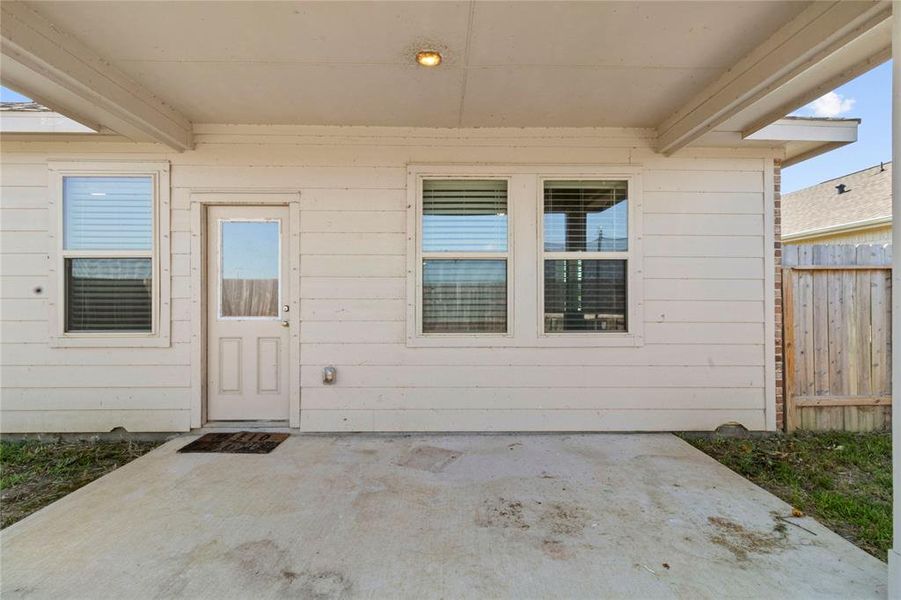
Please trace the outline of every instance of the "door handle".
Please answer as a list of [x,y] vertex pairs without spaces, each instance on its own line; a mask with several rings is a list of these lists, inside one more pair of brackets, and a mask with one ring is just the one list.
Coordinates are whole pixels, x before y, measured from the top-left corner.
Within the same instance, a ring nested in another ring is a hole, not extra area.
[[290,324],[288,320],[282,320],[281,322],[281,326],[287,328],[291,325]]

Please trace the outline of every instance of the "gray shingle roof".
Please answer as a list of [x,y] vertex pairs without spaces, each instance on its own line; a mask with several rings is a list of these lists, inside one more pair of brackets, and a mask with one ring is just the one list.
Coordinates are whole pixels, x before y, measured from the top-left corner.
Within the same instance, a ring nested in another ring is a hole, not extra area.
[[[783,196],[782,201],[782,235],[787,236],[808,231],[840,226],[868,220],[891,216],[892,163],[886,162],[883,171],[879,165],[824,182]],[[835,187],[845,184],[845,192],[840,194]]]
[[5,111],[14,112],[52,112],[52,109],[49,108],[35,102],[0,102],[0,111],[7,112]]

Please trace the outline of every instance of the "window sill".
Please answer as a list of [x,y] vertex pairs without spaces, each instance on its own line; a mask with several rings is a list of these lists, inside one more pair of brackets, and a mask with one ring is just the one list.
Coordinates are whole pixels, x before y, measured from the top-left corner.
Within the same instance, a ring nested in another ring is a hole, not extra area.
[[589,347],[639,347],[644,345],[644,337],[637,333],[624,333],[620,332],[602,333],[587,332],[585,333],[565,333],[540,335],[536,341],[535,347],[548,347],[561,348],[574,347],[578,348]]
[[99,334],[71,335],[62,335],[50,336],[50,348],[150,348],[171,347],[169,336],[163,337],[158,334],[136,335]]

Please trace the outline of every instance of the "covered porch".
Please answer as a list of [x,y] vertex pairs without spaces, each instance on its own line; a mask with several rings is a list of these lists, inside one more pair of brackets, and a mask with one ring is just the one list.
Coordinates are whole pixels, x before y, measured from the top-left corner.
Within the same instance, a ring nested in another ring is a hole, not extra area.
[[[10,2],[0,5],[1,81],[78,125],[2,131],[4,181],[17,212],[7,238],[19,316],[4,332],[22,346],[4,352],[4,424],[9,431],[186,431],[209,423],[207,351],[205,267],[207,204],[267,202],[290,208],[290,296],[279,309],[286,325],[283,381],[285,425],[304,431],[712,430],[731,421],[769,432],[781,428],[778,321],[778,169],[856,139],[855,123],[785,119],[788,113],[895,54],[895,108],[900,102],[898,2],[686,3],[175,3]],[[798,566],[850,560],[839,570],[793,582],[812,594],[860,581],[853,593],[883,593],[877,566],[820,528],[809,546],[796,526],[773,539],[771,512],[786,508],[664,436],[630,438],[559,438],[553,452],[531,437],[534,465],[555,452],[593,499],[571,511],[585,518],[575,549],[554,536],[531,539],[556,518],[528,502],[569,507],[562,487],[532,498],[546,479],[533,471],[496,488],[479,474],[517,473],[516,451],[517,439],[468,437],[464,447],[416,438],[292,438],[269,465],[280,477],[274,482],[221,457],[181,460],[170,445],[5,533],[4,589],[60,592],[84,582],[81,540],[94,539],[109,591],[142,582],[162,594],[193,593],[194,574],[242,573],[265,594],[380,590],[379,570],[388,569],[416,595],[445,555],[453,569],[437,575],[452,595],[461,581],[500,595],[526,593],[536,585],[583,585],[616,595],[619,584],[590,566],[609,559],[629,572],[628,588],[652,595],[711,593],[734,584],[778,596],[795,556]],[[56,287],[64,260],[54,215],[60,160],[83,173],[103,162],[106,174],[137,164],[162,182],[152,268],[157,269],[153,338],[145,347],[97,348],[67,344]],[[504,257],[521,275],[508,281],[506,336],[500,343],[434,343],[421,334],[417,185],[425,176],[508,180],[517,242]],[[630,217],[628,332],[610,343],[548,341],[542,320],[540,189],[546,179],[611,179],[629,180],[634,219]],[[357,478],[349,496],[370,503],[375,518],[347,527],[322,561],[281,542],[327,535],[321,523],[346,523],[341,506],[297,478],[310,468],[315,476]],[[416,453],[414,442],[462,454],[442,471],[404,470],[400,482],[426,497],[386,504],[401,451]],[[99,488],[117,502],[107,508],[128,536],[92,538],[86,525],[106,517],[91,505]],[[56,530],[85,533],[62,540],[56,558],[75,567],[42,579],[34,566],[51,569],[40,543]],[[420,528],[353,544],[373,524],[398,523],[397,506],[412,511]],[[596,500],[608,492],[594,475],[609,468],[625,481],[613,504],[631,508],[618,520]],[[646,532],[673,532],[666,553],[697,557],[682,580]],[[187,538],[149,535],[162,522],[207,527],[204,547]],[[435,512],[427,498],[453,498],[458,481],[470,487],[466,511]],[[143,536],[154,541],[156,554],[138,554],[118,579],[122,555]],[[267,514],[224,531],[212,522],[261,506]],[[473,567],[468,547],[505,577],[459,576]],[[660,489],[681,508],[675,516],[653,508]],[[441,54],[441,65],[429,68],[414,62],[423,49]],[[148,504],[157,519],[144,521],[122,498]],[[741,519],[721,507],[755,498]],[[895,295],[893,335],[901,338],[901,296]],[[456,518],[483,515],[455,538]],[[393,538],[393,563],[372,549]],[[385,477],[380,483],[362,471],[369,458]],[[703,472],[723,482],[715,491],[696,478]],[[337,386],[323,379],[323,369],[338,365]],[[895,154],[901,153],[901,121],[895,112]],[[157,468],[150,488],[134,474]],[[901,214],[901,183],[895,180],[895,214]],[[774,552],[736,547],[734,537]],[[889,588],[901,596],[901,575],[893,574]],[[710,561],[725,566],[716,576],[701,566]],[[689,498],[681,495],[682,481],[696,481]],[[634,512],[634,485],[647,512]],[[86,518],[75,523],[60,505]],[[235,543],[217,547],[220,533]],[[492,552],[502,542],[511,554]]]
[[523,598],[567,597],[706,598],[729,597],[778,598],[880,598],[886,595],[885,565],[810,518],[792,518],[791,507],[671,434],[596,435],[292,436],[268,455],[176,454],[193,436],[178,438],[3,531],[2,595],[9,598],[281,598],[437,598],[460,597]]

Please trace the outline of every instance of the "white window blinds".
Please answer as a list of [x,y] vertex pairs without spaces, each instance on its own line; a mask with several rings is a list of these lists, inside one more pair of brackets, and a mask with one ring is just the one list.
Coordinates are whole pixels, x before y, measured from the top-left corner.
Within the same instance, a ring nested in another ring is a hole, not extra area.
[[152,176],[64,176],[63,181],[63,255],[65,271],[65,330],[69,332],[106,332],[129,331],[151,332],[153,328],[153,284],[154,184]]
[[570,181],[545,181],[543,213],[544,284],[544,311],[545,333],[607,331],[627,332],[627,275],[629,254],[628,181],[574,180]]
[[506,180],[424,180],[422,196],[421,282],[422,332],[428,334],[507,333],[508,287],[508,216]]
[[507,182],[494,180],[427,180],[423,182],[422,215],[423,252],[479,252],[507,251]]
[[152,227],[153,183],[151,177],[64,177],[64,247],[69,250],[150,250],[152,246]]

